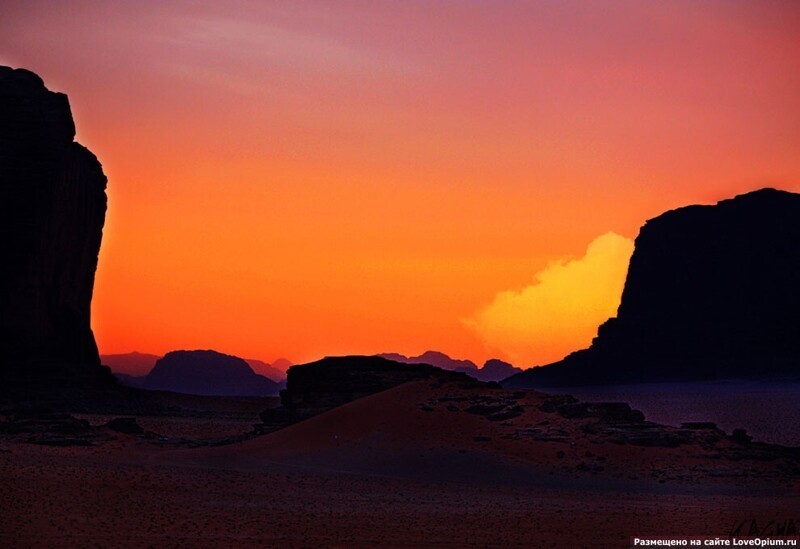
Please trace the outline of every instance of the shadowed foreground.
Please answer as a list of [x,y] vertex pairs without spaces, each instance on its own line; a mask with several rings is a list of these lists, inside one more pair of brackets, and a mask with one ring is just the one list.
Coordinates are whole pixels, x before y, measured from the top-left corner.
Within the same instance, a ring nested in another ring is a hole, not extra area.
[[[225,446],[192,448],[174,438],[182,431],[209,437],[234,432],[234,417],[223,426],[207,418],[139,418],[143,429],[170,433],[169,438],[118,434],[90,447],[54,447],[26,444],[7,436],[0,442],[0,539],[4,546],[54,545],[203,546],[258,545],[303,546],[382,545],[421,546],[626,546],[631,536],[724,536],[742,520],[766,526],[771,521],[797,521],[800,500],[795,451],[740,441],[708,426],[679,429],[648,424],[626,407],[586,407],[569,399],[494,389],[461,389],[458,383],[419,381],[366,397],[272,434]],[[248,429],[246,414],[239,419],[242,431]],[[94,424],[107,419],[87,416]]]
[[517,487],[494,484],[445,483],[278,467],[262,471],[250,471],[121,463],[122,449],[104,452],[99,461],[83,453],[48,448],[43,454],[27,448],[11,458],[3,453],[2,539],[5,546],[30,546],[39,541],[48,545],[134,545],[183,546],[278,545],[283,546],[358,545],[457,546],[474,545],[531,546],[623,545],[630,535],[696,534],[717,535],[728,532],[736,521],[755,519],[762,523],[781,518],[795,518],[798,501],[765,494],[678,494],[649,492]]

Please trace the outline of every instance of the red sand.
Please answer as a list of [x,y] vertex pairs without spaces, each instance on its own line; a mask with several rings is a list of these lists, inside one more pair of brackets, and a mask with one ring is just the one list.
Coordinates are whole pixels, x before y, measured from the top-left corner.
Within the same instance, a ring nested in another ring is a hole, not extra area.
[[[530,405],[522,416],[506,422],[489,422],[485,417],[447,409],[448,405],[464,408],[466,402],[438,402],[439,397],[467,395],[453,386],[437,388],[421,381],[362,399],[277,433],[231,446],[177,450],[158,446],[137,437],[121,435],[117,439],[91,448],[51,448],[0,440],[0,546],[270,546],[558,546],[627,546],[631,536],[724,536],[739,521],[800,521],[800,492],[796,478],[787,477],[784,460],[764,462],[710,458],[699,447],[651,448],[593,442],[576,427],[580,423],[536,410],[540,397],[533,392],[519,402]],[[501,437],[542,421],[551,422],[542,428],[567,431],[570,442],[549,442]]]
[[[571,478],[580,478],[582,484],[612,481],[617,485],[627,480],[636,481],[637,490],[649,482],[666,485],[658,490],[688,490],[700,480],[723,491],[751,490],[760,487],[785,487],[784,462],[778,461],[752,463],[709,458],[717,450],[685,445],[675,448],[636,446],[597,442],[597,438],[586,434],[580,428],[587,420],[565,419],[557,414],[538,411],[544,396],[530,391],[515,402],[524,408],[523,416],[497,423],[463,411],[471,404],[509,397],[513,392],[494,389],[463,389],[452,383],[441,387],[422,380],[355,401],[274,434],[237,445],[197,451],[181,451],[160,457],[161,461],[253,469],[272,468],[276,463],[342,472],[483,482],[507,481],[515,483],[542,484],[542,478],[555,476],[559,485]],[[570,442],[547,442],[513,434],[528,429],[537,429],[547,434],[563,437]]]

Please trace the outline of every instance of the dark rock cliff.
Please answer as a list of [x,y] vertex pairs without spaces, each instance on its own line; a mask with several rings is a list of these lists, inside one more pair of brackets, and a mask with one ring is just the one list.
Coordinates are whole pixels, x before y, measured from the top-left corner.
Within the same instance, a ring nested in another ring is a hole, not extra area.
[[512,376],[503,383],[507,386],[549,387],[679,380],[704,380],[728,378],[775,378],[800,376],[800,195],[772,189],[762,189],[708,206],[690,206],[671,211],[647,222],[638,235],[617,317],[602,324],[590,348],[567,356],[563,361]]
[[106,178],[96,157],[74,140],[75,129],[66,95],[49,91],[38,76],[26,70],[0,67],[0,253],[0,369],[6,389],[29,388],[49,384],[114,384],[110,374],[100,366],[98,352],[90,326],[90,307],[106,209]]
[[246,361],[240,358],[210,350],[196,350],[194,351],[175,351],[167,353],[163,358],[159,359],[144,381],[143,388],[150,390],[163,390],[189,394],[211,396],[276,396],[280,390],[278,384],[261,375],[255,374]]

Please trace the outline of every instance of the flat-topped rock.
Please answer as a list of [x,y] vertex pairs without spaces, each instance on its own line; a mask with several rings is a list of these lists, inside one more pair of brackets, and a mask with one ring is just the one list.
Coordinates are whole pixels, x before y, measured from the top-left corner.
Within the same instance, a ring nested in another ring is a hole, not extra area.
[[637,237],[618,314],[600,326],[591,347],[575,353],[554,364],[528,370],[503,381],[509,387],[545,387],[726,379],[793,378],[800,377],[800,292],[797,287],[800,276],[800,194],[770,189],[762,189],[708,206],[689,206],[668,212],[645,223]]

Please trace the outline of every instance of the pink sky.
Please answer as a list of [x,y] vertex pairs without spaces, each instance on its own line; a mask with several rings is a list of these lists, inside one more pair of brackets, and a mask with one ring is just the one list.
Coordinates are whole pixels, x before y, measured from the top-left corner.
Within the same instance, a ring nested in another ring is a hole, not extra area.
[[[267,360],[284,355],[297,362],[332,354],[394,351],[415,355],[430,347],[479,362],[492,356],[513,358],[525,366],[548,361],[588,344],[595,324],[610,313],[618,288],[619,283],[592,284],[593,270],[573,283],[588,305],[575,317],[520,302],[501,319],[485,311],[505,295],[528,295],[550,266],[584,258],[591,243],[610,232],[631,240],[644,220],[679,205],[709,202],[767,185],[800,191],[800,4],[793,2],[244,2],[4,2],[0,12],[0,62],[40,73],[49,87],[69,94],[80,140],[99,156],[109,177],[109,210],[93,308],[95,330],[102,353],[201,347]],[[613,253],[591,255],[616,263],[601,270],[618,274],[626,246],[613,246]],[[558,323],[546,342],[532,332],[552,319]]]

